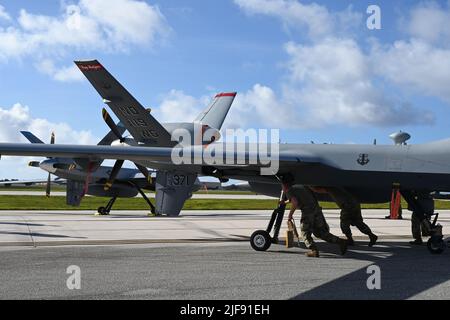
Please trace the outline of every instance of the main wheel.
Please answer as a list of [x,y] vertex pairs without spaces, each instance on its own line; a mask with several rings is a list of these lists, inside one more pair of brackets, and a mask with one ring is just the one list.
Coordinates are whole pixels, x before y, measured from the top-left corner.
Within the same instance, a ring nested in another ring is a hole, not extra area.
[[101,215],[108,215],[109,213],[106,209],[105,207],[99,207],[98,209],[98,213]]
[[272,241],[270,234],[266,231],[262,230],[258,230],[253,233],[250,240],[251,245],[254,250],[259,251],[266,251],[270,248]]
[[432,237],[428,240],[427,245],[427,247],[431,254],[442,254],[446,247],[446,246],[445,242],[441,239],[433,239]]

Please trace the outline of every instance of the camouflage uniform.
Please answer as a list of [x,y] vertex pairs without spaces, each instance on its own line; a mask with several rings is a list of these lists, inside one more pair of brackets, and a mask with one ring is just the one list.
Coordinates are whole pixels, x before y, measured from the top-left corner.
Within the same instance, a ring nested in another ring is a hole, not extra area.
[[349,193],[343,189],[337,188],[327,188],[327,190],[330,195],[339,207],[341,209],[340,218],[340,226],[343,233],[348,239],[352,239],[352,232],[350,226],[354,226],[358,228],[362,233],[368,235],[372,235],[372,232],[369,226],[364,223],[361,211],[361,206],[359,202]]
[[413,211],[411,217],[411,226],[412,234],[414,239],[420,242],[422,241],[422,235],[428,236],[430,231],[430,224],[428,220],[431,215],[433,214],[434,210],[434,199],[430,196],[428,196],[417,200],[423,212],[414,210],[408,205],[408,209]]
[[313,250],[318,250],[311,234],[325,241],[332,243],[339,243],[340,239],[336,236],[330,233],[328,225],[323,215],[322,209],[319,205],[317,200],[311,190],[300,185],[294,185],[285,193],[290,201],[292,197],[295,197],[298,203],[298,207],[301,211],[301,235],[307,248]]

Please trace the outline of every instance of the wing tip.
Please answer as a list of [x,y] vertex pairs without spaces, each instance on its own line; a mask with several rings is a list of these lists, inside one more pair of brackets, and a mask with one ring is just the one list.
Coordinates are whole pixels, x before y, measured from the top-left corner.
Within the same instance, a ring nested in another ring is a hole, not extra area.
[[75,60],[74,63],[77,64],[93,63],[98,63],[100,62],[96,59],[82,59],[78,60]]
[[237,92],[222,92],[224,93],[220,93],[215,96],[215,98],[228,97],[235,97],[237,94]]
[[74,62],[81,71],[96,71],[104,69],[104,68],[100,62],[98,60],[94,59],[95,60],[82,60],[74,61]]

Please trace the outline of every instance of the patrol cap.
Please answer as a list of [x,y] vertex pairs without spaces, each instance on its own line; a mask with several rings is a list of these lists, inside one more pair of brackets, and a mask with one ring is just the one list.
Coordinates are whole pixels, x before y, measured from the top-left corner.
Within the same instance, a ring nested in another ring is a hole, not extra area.
[[280,179],[282,183],[289,184],[293,184],[295,181],[295,179],[292,174],[288,173],[286,174],[280,175]]

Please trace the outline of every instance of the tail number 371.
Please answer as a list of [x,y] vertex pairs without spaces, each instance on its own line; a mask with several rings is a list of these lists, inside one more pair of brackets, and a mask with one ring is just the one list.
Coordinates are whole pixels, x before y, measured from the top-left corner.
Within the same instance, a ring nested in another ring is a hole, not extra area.
[[175,174],[171,176],[168,178],[169,185],[176,186],[185,186],[189,185],[188,176],[180,174]]

